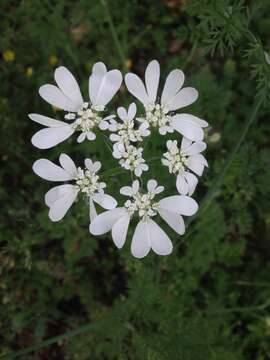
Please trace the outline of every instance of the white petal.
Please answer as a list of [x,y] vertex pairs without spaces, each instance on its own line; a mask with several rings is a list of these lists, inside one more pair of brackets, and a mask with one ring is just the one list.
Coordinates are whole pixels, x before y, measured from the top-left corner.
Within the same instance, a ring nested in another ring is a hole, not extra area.
[[204,120],[199,118],[199,117],[189,114],[181,114],[184,115],[188,115],[190,119],[191,121],[192,119],[192,122],[200,127],[208,127],[209,124]]
[[200,141],[204,138],[204,133],[202,129],[191,121],[190,121],[189,117],[185,116],[188,114],[177,114],[172,117],[171,126],[177,131],[185,137],[193,141]]
[[133,181],[132,185],[133,193],[136,194],[139,190],[140,184],[138,180],[134,180],[136,181]]
[[93,163],[93,167],[92,171],[96,173],[100,170],[102,166],[101,163],[102,162],[96,161]]
[[95,207],[92,197],[90,197],[89,200],[89,210],[90,222],[92,222],[97,216],[96,208]]
[[55,119],[50,118],[39,114],[28,114],[29,118],[33,121],[34,121],[42,125],[49,127],[60,127],[68,125],[65,122],[59,121]]
[[133,195],[133,191],[132,187],[128,186],[123,186],[125,187],[121,187],[120,190],[120,194],[122,194],[122,195],[131,197]]
[[88,159],[85,159],[84,163],[85,163],[86,168],[92,172],[93,170],[93,163],[91,159],[90,158],[86,158]]
[[157,95],[158,85],[159,85],[160,71],[160,66],[157,60],[152,60],[148,65],[145,72],[145,81],[148,98],[151,103],[155,103]]
[[189,87],[185,87],[187,88],[184,88],[177,93],[175,97],[171,99],[167,105],[167,106],[170,111],[174,111],[181,108],[185,107],[191,104],[197,100],[198,96],[198,92],[195,88]]
[[145,87],[141,79],[136,75],[132,73],[128,73],[125,77],[125,83],[127,88],[129,92],[145,105],[148,103],[148,98]]
[[53,181],[64,181],[73,180],[74,178],[71,174],[59,166],[54,164],[54,163],[46,159],[38,159],[33,165],[33,170],[37,175],[46,180]]
[[39,131],[32,137],[31,141],[34,146],[40,149],[48,149],[53,147],[57,145],[67,139],[73,134],[75,130],[70,126],[63,123],[64,125],[60,127],[51,127],[43,129]]
[[124,121],[127,119],[127,112],[125,108],[123,107],[118,107],[117,112],[119,118]]
[[179,175],[177,176],[176,185],[177,191],[181,194],[186,195],[188,193],[189,189],[187,182],[184,176]]
[[72,192],[74,186],[70,184],[62,184],[64,185],[59,185],[52,188],[45,194],[45,204],[49,207],[51,207],[55,201],[56,201],[68,193]]
[[198,154],[206,149],[206,144],[204,142],[200,141],[199,142],[195,142],[190,146],[186,148],[185,147],[184,153],[187,155],[193,155]]
[[189,172],[185,172],[185,177],[187,181],[189,190],[188,193],[190,197],[193,194],[198,183],[198,178],[193,174]]
[[197,155],[193,155],[189,158],[195,161],[199,162],[205,166],[208,167],[208,163],[204,156],[201,154],[195,154]]
[[121,139],[121,137],[119,135],[115,134],[111,134],[110,137],[109,137],[112,142],[120,141]]
[[141,220],[137,225],[135,229],[135,231],[132,238],[131,247],[131,252],[134,257],[138,258],[142,258],[146,256],[150,250],[151,246],[150,236],[147,225],[146,221]]
[[96,139],[96,137],[95,133],[91,132],[93,131],[88,131],[86,134],[87,139],[90,141],[92,141]]
[[166,105],[180,90],[184,83],[185,78],[184,74],[181,70],[177,69],[176,69],[172,71],[171,71],[167,77],[166,80],[162,94],[161,99],[161,103],[162,105]]
[[173,248],[171,241],[167,235],[152,219],[148,219],[146,223],[147,223],[147,228],[149,233],[151,246],[154,252],[159,255],[167,255],[171,253]]
[[156,180],[154,179],[150,179],[147,183],[147,190],[150,192],[154,192],[154,191],[156,188],[158,184]]
[[183,150],[188,147],[192,144],[192,141],[188,139],[183,136],[182,138],[181,145],[181,150]]
[[64,216],[75,200],[79,191],[76,186],[71,186],[70,191],[67,191],[62,197],[58,199],[51,205],[49,213],[49,218],[53,221],[60,221]]
[[196,174],[199,176],[201,176],[203,172],[204,168],[204,164],[203,164],[192,156],[193,157],[189,157],[187,161],[187,167],[191,170]]
[[78,143],[82,143],[86,138],[86,134],[87,133],[83,132],[78,136],[77,141]]
[[181,214],[181,215],[190,216],[194,215],[197,211],[198,210],[198,206],[197,202],[193,199],[187,196],[183,195],[177,195],[173,196],[167,197],[159,201],[159,205],[161,209],[164,209],[173,212]]
[[106,233],[112,229],[112,227],[116,221],[126,214],[126,209],[124,208],[114,208],[116,209],[106,211],[98,215],[91,223],[89,229],[90,233],[94,235],[100,235]]
[[126,240],[126,239],[128,228],[130,221],[130,216],[127,214],[126,214],[123,216],[113,225],[112,230],[112,238],[115,244],[118,248],[122,248]]
[[92,68],[92,73],[89,78],[89,97],[91,101],[92,105],[93,104],[95,103],[98,92],[103,78],[105,75],[107,71],[105,64],[101,62],[97,62],[99,63],[95,63]]
[[99,128],[102,130],[107,130],[109,127],[109,123],[103,119],[99,122]]
[[64,94],[67,97],[79,108],[83,104],[83,100],[80,89],[76,80],[72,73],[65,67],[63,66],[59,66],[55,71],[55,75],[54,73],[56,83],[60,89]]
[[105,106],[113,97],[119,89],[121,85],[122,81],[122,75],[120,71],[118,70],[112,70],[108,72],[107,72],[105,76],[103,77],[95,100],[92,105],[98,105]]
[[127,116],[130,121],[134,119],[132,118],[134,118],[136,114],[137,108],[135,103],[132,103],[129,105],[128,112]]
[[158,212],[161,217],[174,231],[180,235],[183,235],[185,232],[185,226],[184,221],[181,215],[164,209],[159,208]]
[[117,205],[117,201],[111,196],[107,194],[96,194],[93,196],[93,200],[97,203],[102,207],[109,210],[114,209]]
[[66,111],[77,112],[78,110],[78,106],[72,102],[69,98],[64,95],[59,88],[53,85],[47,84],[40,87],[39,92],[40,96],[46,101],[50,104],[58,108],[62,109]]
[[77,175],[77,168],[75,164],[71,158],[66,154],[64,154],[64,153],[60,155],[59,160],[60,163],[63,169],[66,170],[74,179]]

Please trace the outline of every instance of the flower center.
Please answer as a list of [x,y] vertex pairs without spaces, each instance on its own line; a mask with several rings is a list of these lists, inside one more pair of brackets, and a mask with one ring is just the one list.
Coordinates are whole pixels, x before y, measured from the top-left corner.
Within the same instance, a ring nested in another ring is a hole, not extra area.
[[87,132],[92,130],[94,127],[98,126],[100,122],[103,119],[97,113],[105,109],[102,108],[104,107],[95,107],[90,105],[89,103],[85,102],[80,110],[76,113],[72,113],[72,112],[65,115],[65,119],[70,120],[76,120],[72,123],[72,127],[77,131]]
[[125,147],[126,149],[127,150],[122,153],[122,158],[119,162],[121,166],[128,170],[134,171],[138,166],[144,163],[145,163],[145,161],[142,156],[143,150],[143,148],[137,148],[136,146],[130,145],[128,145]]
[[94,173],[92,173],[87,169],[83,169],[79,167],[77,170],[76,184],[79,188],[81,192],[88,196],[93,196],[96,192],[100,192],[103,193],[103,189],[107,186],[104,182],[99,182],[99,176]]
[[182,175],[184,172],[186,167],[187,161],[187,156],[175,145],[173,145],[167,152],[163,154],[164,158],[162,159],[162,163],[169,168],[169,172],[171,173],[178,174]]
[[134,194],[132,200],[127,200],[125,204],[125,206],[127,210],[131,216],[137,211],[140,217],[145,219],[148,217],[152,217],[156,215],[157,215],[158,204],[153,201],[155,194],[150,192],[146,194],[142,194],[138,192],[138,193]]
[[171,121],[171,117],[172,116],[168,115],[169,111],[167,108],[162,105],[156,104],[152,105],[149,105],[145,107],[146,113],[146,120],[151,126],[155,127],[159,127],[170,126]]

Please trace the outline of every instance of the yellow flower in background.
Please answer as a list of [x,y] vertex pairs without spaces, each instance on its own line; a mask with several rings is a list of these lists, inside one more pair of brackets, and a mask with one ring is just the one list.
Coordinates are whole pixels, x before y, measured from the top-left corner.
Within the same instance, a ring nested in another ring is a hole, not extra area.
[[49,64],[52,66],[56,65],[58,63],[58,59],[55,55],[51,55],[49,58]]
[[26,76],[31,77],[33,74],[33,68],[31,67],[29,67],[27,68],[25,74],[26,72]]
[[126,59],[125,62],[125,66],[128,70],[129,69],[132,67],[133,63],[131,59]]
[[7,50],[3,52],[3,57],[4,61],[9,62],[10,62],[14,61],[15,57],[15,53],[14,52],[10,50]]

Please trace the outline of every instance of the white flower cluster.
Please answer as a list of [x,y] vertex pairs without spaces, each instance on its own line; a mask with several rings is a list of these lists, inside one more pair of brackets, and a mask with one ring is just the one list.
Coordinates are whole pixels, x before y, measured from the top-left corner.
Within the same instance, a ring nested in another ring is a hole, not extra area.
[[[195,102],[198,96],[197,89],[183,86],[185,78],[183,72],[177,69],[170,72],[167,78],[160,98],[157,97],[160,77],[160,65],[155,59],[148,64],[145,73],[145,84],[136,74],[128,73],[125,77],[125,84],[129,92],[142,103],[144,111],[137,117],[137,104],[131,103],[127,109],[119,107],[116,114],[108,112],[107,106],[122,85],[122,73],[118,70],[108,70],[102,62],[94,63],[89,80],[89,100],[84,102],[78,83],[69,70],[62,66],[56,69],[54,75],[56,85],[46,84],[39,89],[40,96],[53,106],[65,111],[64,121],[37,114],[29,114],[30,119],[46,127],[32,136],[32,144],[40,149],[49,149],[69,138],[73,133],[79,133],[76,142],[80,143],[85,140],[94,141],[100,132],[107,131],[112,144],[112,156],[119,161],[120,166],[140,178],[144,172],[148,171],[149,167],[143,155],[145,140],[156,128],[161,135],[177,133],[183,136],[180,143],[176,140],[167,140],[167,149],[161,159],[162,164],[168,168],[168,172],[176,177],[176,188],[179,194],[156,200],[156,196],[164,190],[164,186],[158,186],[157,181],[153,179],[148,180],[146,193],[140,186],[139,180],[133,181],[131,185],[120,187],[120,194],[130,198],[117,208],[117,201],[110,195],[105,193],[106,183],[100,180],[98,173],[102,163],[85,158],[84,167],[77,167],[68,155],[62,153],[59,158],[60,166],[46,159],[38,159],[33,166],[34,173],[49,181],[66,182],[49,190],[45,196],[45,202],[49,209],[49,216],[52,221],[60,221],[80,194],[86,198],[89,205],[90,217],[90,234],[101,235],[110,231],[115,244],[119,249],[125,244],[130,220],[139,217],[131,242],[131,253],[138,258],[146,256],[151,249],[159,255],[168,255],[172,250],[172,243],[166,234],[153,219],[158,215],[177,233],[181,235],[186,231],[183,216],[193,216],[198,208],[196,201],[190,197],[194,193],[199,178],[208,164],[202,153],[206,148],[203,128],[209,126],[207,122],[193,115],[186,113],[177,113],[178,110]],[[96,204],[108,211],[97,214]]]

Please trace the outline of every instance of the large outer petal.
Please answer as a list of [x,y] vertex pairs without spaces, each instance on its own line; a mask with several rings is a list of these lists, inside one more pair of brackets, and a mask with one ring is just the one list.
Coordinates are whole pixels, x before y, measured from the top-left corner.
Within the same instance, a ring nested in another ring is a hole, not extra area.
[[108,72],[107,72],[105,76],[103,77],[100,85],[94,102],[93,101],[93,105],[98,105],[105,106],[113,97],[119,89],[121,85],[122,81],[122,75],[120,71],[118,70],[112,70]]
[[181,70],[177,69],[171,71],[167,77],[165,83],[161,98],[161,104],[167,106],[167,102],[168,104],[176,95],[180,90],[184,83],[185,78],[184,74]]
[[66,111],[77,112],[78,110],[78,106],[71,101],[67,96],[65,96],[59,88],[53,85],[49,84],[44,84],[46,85],[41,86],[39,90],[39,93],[42,98],[50,104],[58,108],[62,109]]
[[35,134],[33,136],[31,139],[32,144],[36,147],[40,149],[48,149],[53,147],[64,141],[70,137],[74,132],[75,130],[70,126],[62,122],[63,126],[59,127],[51,127],[43,129],[39,131]]
[[45,204],[49,207],[51,207],[55,201],[59,200],[59,199],[72,191],[73,191],[74,185],[68,184],[62,184],[64,185],[59,185],[52,188],[45,194]]
[[46,180],[53,181],[64,181],[73,180],[74,178],[72,175],[61,167],[46,159],[38,159],[33,165],[33,170],[37,175]]
[[97,203],[102,207],[109,210],[113,209],[117,206],[117,202],[111,195],[105,194],[96,194],[93,196],[93,200]]
[[146,221],[141,220],[137,225],[135,229],[135,231],[132,238],[131,247],[131,252],[134,257],[138,258],[142,258],[146,256],[149,252],[151,248],[151,244],[150,235]]
[[152,219],[148,219],[146,223],[147,223],[147,227],[149,234],[150,238],[151,246],[154,252],[159,255],[167,255],[171,253],[173,248],[172,243],[168,236],[167,235]]
[[183,235],[185,232],[185,226],[184,221],[181,215],[164,209],[159,208],[158,212],[161,217],[174,231],[180,235]]
[[193,141],[200,141],[204,138],[204,133],[202,129],[197,125],[187,116],[189,114],[177,114],[172,117],[171,126],[177,131],[185,137]]
[[79,189],[75,186],[71,185],[70,189],[71,190],[66,192],[63,196],[54,201],[50,208],[49,214],[49,218],[53,221],[60,221],[65,215],[68,210],[76,199],[77,195],[78,195]]
[[160,75],[160,66],[157,60],[152,60],[148,65],[145,72],[145,81],[148,98],[151,103],[155,103],[156,101]]
[[27,116],[33,121],[47,127],[61,127],[67,125],[65,122],[61,121],[38,114],[32,113]]
[[93,104],[95,103],[98,92],[99,89],[103,78],[105,75],[107,71],[105,64],[101,62],[99,62],[94,64],[92,69],[92,73],[89,78],[89,97],[91,101],[92,105]]
[[186,87],[179,91],[167,104],[167,106],[170,111],[174,111],[187,106],[191,104],[197,100],[198,96],[198,91],[194,88],[190,87]]
[[59,158],[60,165],[61,165],[64,170],[65,170],[74,178],[76,177],[78,172],[77,169],[77,168],[73,160],[66,154],[62,153]]
[[126,240],[126,239],[128,228],[130,221],[130,217],[128,213],[126,213],[115,223],[114,224],[112,228],[112,237],[115,244],[118,248],[122,248]]
[[125,75],[125,83],[127,88],[129,92],[145,105],[147,105],[149,102],[148,96],[146,90],[146,89],[141,79],[136,75],[132,73],[129,73]]
[[167,197],[159,201],[159,207],[166,210],[183,215],[187,216],[191,216],[195,214],[196,213],[198,209],[198,205],[196,201],[190,197],[183,195],[177,195],[173,196]]
[[65,96],[69,98],[75,105],[78,108],[82,106],[83,102],[83,100],[80,89],[76,80],[72,73],[65,67],[61,66],[56,69],[54,74],[56,83]]
[[126,214],[126,209],[122,207],[123,208],[114,208],[116,209],[106,211],[98,215],[91,223],[89,227],[89,230],[91,234],[96,235],[100,235],[109,232],[112,228],[112,227],[116,222],[119,219]]

